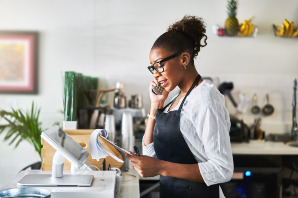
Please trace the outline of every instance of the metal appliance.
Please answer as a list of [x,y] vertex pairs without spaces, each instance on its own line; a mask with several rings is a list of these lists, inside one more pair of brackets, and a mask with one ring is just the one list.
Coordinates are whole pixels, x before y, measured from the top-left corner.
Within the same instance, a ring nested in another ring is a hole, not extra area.
[[143,106],[142,99],[142,95],[140,94],[133,94],[132,93],[131,98],[129,101],[129,107],[132,108],[141,109]]
[[123,92],[123,83],[119,82],[117,82],[116,85],[116,89],[114,97],[114,108],[118,108],[118,109],[122,108],[126,108],[126,97]]

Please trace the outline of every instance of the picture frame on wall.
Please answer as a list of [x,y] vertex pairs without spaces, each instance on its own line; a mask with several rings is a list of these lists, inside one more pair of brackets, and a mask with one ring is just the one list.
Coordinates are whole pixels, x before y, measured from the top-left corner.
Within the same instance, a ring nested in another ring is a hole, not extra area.
[[38,89],[37,81],[38,82],[37,76],[38,66],[37,68],[38,60],[38,32],[11,31],[0,31],[0,94],[5,94],[9,93],[14,94],[37,94]]

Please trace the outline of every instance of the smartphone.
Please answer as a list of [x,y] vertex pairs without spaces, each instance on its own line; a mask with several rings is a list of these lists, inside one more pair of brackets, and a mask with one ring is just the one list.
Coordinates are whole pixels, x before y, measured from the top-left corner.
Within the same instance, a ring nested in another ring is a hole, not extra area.
[[152,92],[156,95],[161,95],[164,88],[162,86],[161,88],[161,83],[158,83],[158,85],[153,87],[152,90]]

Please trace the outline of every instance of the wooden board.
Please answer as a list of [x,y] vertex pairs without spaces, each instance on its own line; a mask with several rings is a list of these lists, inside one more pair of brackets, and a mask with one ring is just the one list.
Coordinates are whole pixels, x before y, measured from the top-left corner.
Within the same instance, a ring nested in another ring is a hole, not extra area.
[[[85,129],[81,130],[63,130],[69,135],[77,142],[86,150],[89,152],[89,156],[87,160],[91,162],[94,165],[101,169],[102,169],[102,164],[104,159],[100,159],[99,161],[96,160],[91,158],[90,149],[89,144],[90,136],[94,130]],[[42,163],[42,170],[47,171],[53,170],[52,169],[52,160],[54,155],[56,151],[53,147],[44,140],[41,137],[41,143],[43,147],[41,151]],[[108,150],[112,153],[119,158],[123,160],[122,156],[121,155],[113,146],[109,145],[106,141],[101,138],[99,138],[99,142]],[[122,167],[123,163],[119,162],[112,158],[112,157],[109,156],[105,158],[106,160],[106,166],[107,168],[110,163],[111,167],[115,167],[118,168]],[[64,170],[70,170],[71,164],[70,166],[70,162],[66,159],[64,163]]]

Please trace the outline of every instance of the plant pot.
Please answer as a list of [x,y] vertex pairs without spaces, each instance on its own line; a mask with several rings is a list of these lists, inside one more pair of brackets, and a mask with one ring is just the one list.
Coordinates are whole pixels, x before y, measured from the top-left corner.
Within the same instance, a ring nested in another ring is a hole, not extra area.
[[76,130],[77,128],[77,121],[63,121],[63,130]]

